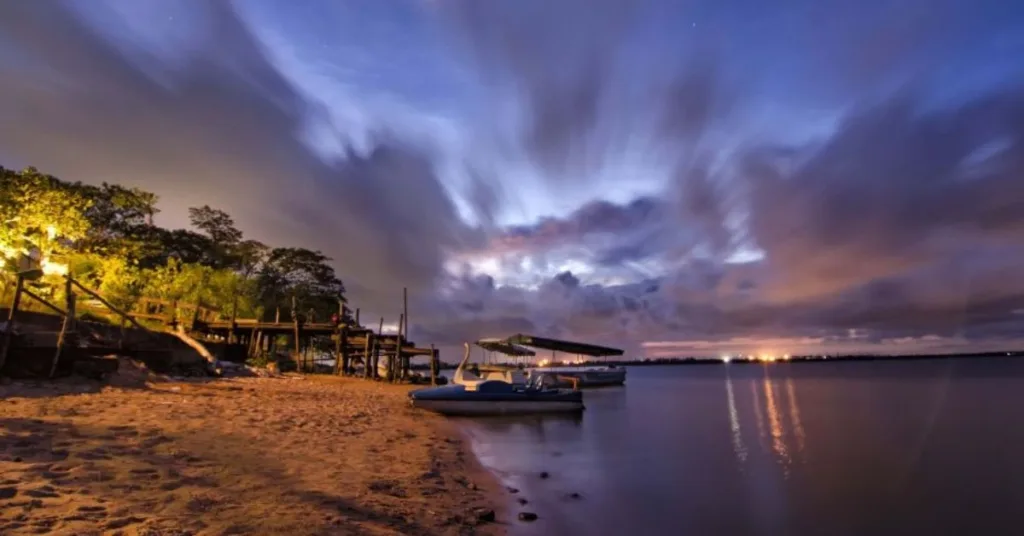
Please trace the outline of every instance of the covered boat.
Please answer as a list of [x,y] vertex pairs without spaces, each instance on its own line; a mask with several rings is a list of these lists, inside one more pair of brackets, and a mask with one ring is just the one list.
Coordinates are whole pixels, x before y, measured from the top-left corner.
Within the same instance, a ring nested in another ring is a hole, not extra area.
[[411,404],[415,407],[447,415],[481,416],[488,415],[517,415],[582,412],[584,408],[582,392],[560,389],[548,389],[532,387],[521,388],[505,382],[490,380],[471,387],[464,385],[454,385],[416,390],[409,393]]
[[464,356],[453,376],[454,385],[416,390],[409,392],[410,403],[415,407],[448,415],[516,415],[579,412],[584,409],[582,393],[577,390],[546,388],[538,382],[522,384],[499,380],[483,378],[469,370],[470,345],[466,342]]
[[[530,380],[547,381],[552,378],[556,385],[565,385],[572,384],[581,388],[606,386],[623,385],[626,378],[626,368],[609,364],[608,366],[586,366],[540,367],[533,368],[528,371]],[[523,334],[516,334],[502,341],[506,344],[519,347],[529,347],[565,353],[595,357],[621,356],[625,353],[620,349],[576,342],[552,339]]]
[[549,375],[556,379],[555,385],[570,385],[573,381],[581,388],[623,385],[626,378],[626,368],[612,365],[608,366],[568,367],[542,367],[529,370],[531,379]]

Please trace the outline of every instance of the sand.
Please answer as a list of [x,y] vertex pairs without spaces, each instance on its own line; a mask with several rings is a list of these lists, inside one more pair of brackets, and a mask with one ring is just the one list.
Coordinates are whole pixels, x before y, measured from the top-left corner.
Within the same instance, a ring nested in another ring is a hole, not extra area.
[[315,534],[501,534],[504,525],[478,522],[474,508],[496,508],[502,518],[500,484],[475,461],[462,437],[444,418],[409,408],[403,387],[345,378],[306,376],[179,381],[164,381],[127,366],[111,381],[69,380],[37,384],[6,381],[0,388],[0,534],[122,534],[126,535]]

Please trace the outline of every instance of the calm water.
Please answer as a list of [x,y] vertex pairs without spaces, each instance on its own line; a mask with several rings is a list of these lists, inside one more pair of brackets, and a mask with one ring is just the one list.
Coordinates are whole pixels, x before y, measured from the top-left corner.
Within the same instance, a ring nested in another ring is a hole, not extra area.
[[[587,410],[581,419],[537,418],[463,421],[482,461],[531,502],[511,511],[535,511],[541,518],[532,524],[514,522],[513,534],[604,535],[639,534],[835,535],[980,534],[1024,534],[1024,359],[1007,359],[709,366],[631,367],[626,387],[586,391]],[[540,479],[539,471],[550,471],[550,479]],[[581,499],[566,497],[576,491]]]

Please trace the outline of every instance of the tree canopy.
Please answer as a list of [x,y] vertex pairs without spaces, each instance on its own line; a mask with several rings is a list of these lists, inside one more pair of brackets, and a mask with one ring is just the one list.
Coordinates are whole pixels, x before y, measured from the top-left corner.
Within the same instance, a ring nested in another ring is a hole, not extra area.
[[18,172],[0,167],[0,261],[6,279],[27,259],[40,264],[49,278],[68,272],[97,289],[118,306],[130,309],[141,297],[188,302],[198,301],[227,313],[237,305],[239,317],[264,317],[273,315],[278,308],[289,310],[294,302],[302,315],[312,310],[318,318],[326,318],[338,311],[339,301],[344,302],[345,287],[330,265],[331,259],[321,252],[298,247],[270,247],[256,240],[247,239],[228,213],[207,205],[188,209],[192,229],[165,229],[154,224],[153,217],[159,213],[157,195],[139,189],[104,183],[98,186],[63,181],[30,168]]

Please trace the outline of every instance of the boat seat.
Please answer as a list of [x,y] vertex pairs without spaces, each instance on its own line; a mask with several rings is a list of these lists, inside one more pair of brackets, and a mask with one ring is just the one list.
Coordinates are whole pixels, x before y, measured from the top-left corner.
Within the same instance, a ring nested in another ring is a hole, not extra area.
[[476,385],[476,391],[482,393],[509,393],[515,391],[513,385],[502,381],[493,380],[491,381],[485,381]]

